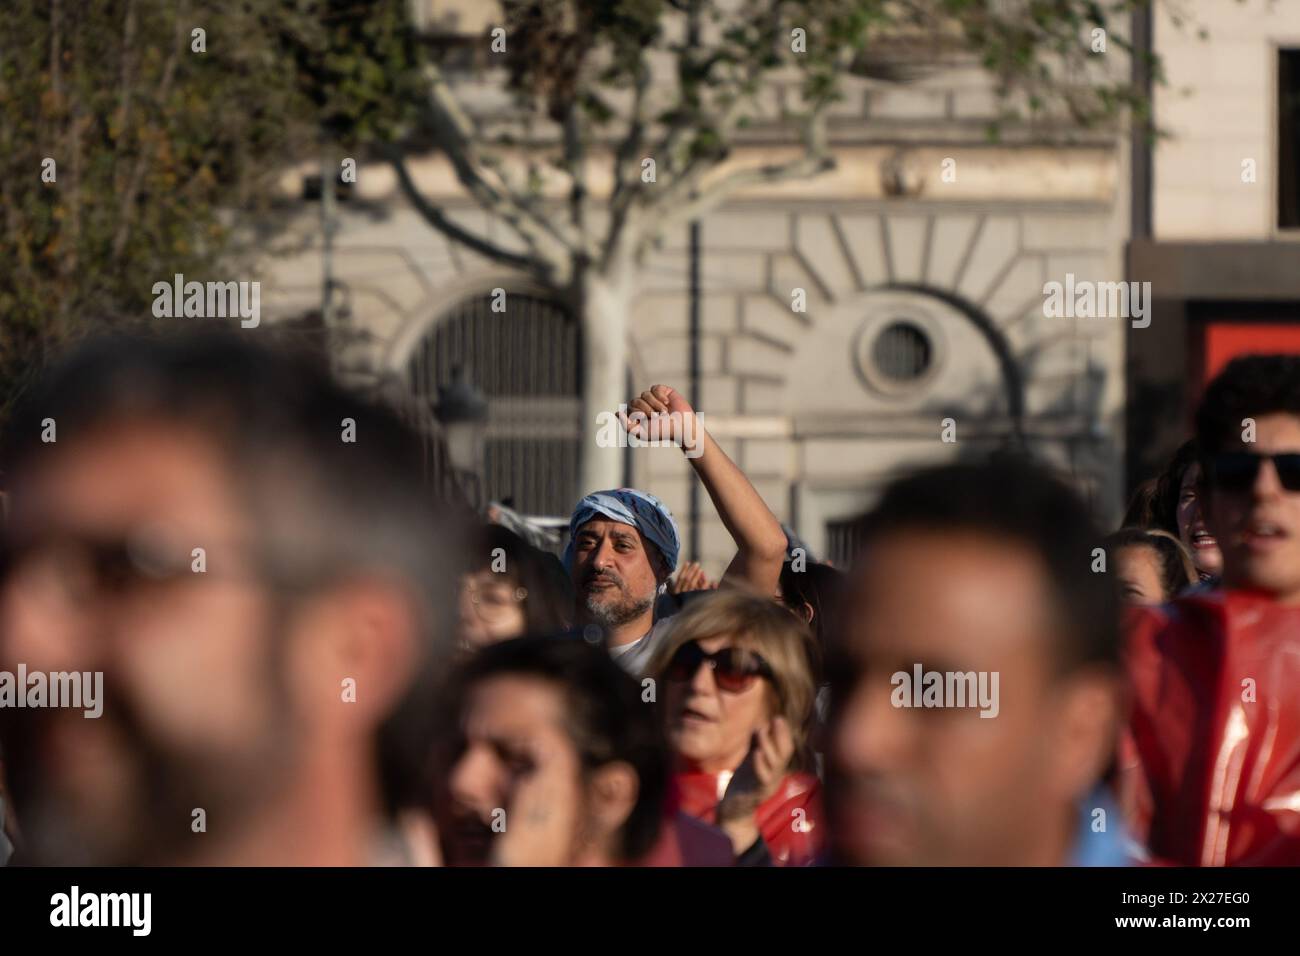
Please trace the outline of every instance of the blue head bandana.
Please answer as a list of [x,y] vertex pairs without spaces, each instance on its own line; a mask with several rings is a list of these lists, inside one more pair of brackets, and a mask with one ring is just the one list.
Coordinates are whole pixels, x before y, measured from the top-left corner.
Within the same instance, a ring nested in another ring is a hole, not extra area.
[[634,527],[660,551],[670,574],[676,569],[680,546],[680,539],[676,523],[669,509],[654,496],[635,489],[624,488],[597,492],[586,496],[577,505],[572,515],[569,526],[570,538],[564,552],[563,561],[566,570],[572,570],[574,536],[583,525],[597,517],[604,517]]

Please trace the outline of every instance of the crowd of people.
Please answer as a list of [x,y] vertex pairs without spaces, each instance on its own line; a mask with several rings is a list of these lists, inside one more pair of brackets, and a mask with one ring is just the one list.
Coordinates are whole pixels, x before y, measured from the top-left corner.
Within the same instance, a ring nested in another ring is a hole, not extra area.
[[431,495],[420,441],[392,410],[342,387],[308,358],[220,334],[114,339],[83,343],[27,392],[7,423],[0,455],[7,512],[0,563],[0,672],[103,673],[103,715],[47,706],[0,706],[0,805],[13,862],[38,864],[643,866],[1300,864],[1300,357],[1252,356],[1233,360],[1206,390],[1192,436],[1163,472],[1138,488],[1121,528],[1107,537],[1070,483],[1022,450],[918,471],[893,481],[856,527],[857,559],[840,569],[807,557],[678,391],[657,384],[632,400],[623,426],[677,441],[735,544],[735,555],[717,582],[682,557],[677,521],[651,489],[597,489],[576,503],[561,557]]

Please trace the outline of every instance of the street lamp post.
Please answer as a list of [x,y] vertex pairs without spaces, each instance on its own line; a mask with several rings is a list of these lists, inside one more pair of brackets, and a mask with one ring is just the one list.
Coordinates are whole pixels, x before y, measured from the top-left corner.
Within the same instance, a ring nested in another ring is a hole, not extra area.
[[488,418],[488,402],[483,393],[467,381],[462,365],[455,365],[452,370],[452,382],[448,385],[438,387],[433,413],[443,430],[451,466],[462,486],[468,481],[472,481],[475,491],[470,499],[473,507],[480,510],[486,505],[483,473],[485,444]]

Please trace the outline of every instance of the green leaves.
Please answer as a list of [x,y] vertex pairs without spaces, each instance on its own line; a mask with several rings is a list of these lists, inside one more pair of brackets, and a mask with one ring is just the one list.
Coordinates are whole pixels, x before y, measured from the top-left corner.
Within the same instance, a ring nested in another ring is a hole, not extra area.
[[[265,5],[213,0],[179,21],[177,4],[164,0],[101,0],[84,4],[19,3],[7,10],[0,40],[0,381],[0,415],[16,389],[61,341],[93,330],[150,320],[151,283],[178,273],[211,278],[248,265],[223,221],[228,210],[251,214],[268,204],[283,164],[318,153],[322,135],[358,141],[394,127],[399,86],[417,81],[402,0],[294,1]],[[197,25],[206,29],[206,53],[192,52],[190,30]],[[56,160],[57,181],[41,183],[41,163],[47,157]]]

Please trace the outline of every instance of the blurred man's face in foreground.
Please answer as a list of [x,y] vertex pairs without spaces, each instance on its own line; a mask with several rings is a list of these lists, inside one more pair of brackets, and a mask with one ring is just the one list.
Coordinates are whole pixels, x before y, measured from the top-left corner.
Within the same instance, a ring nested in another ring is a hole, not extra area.
[[[1058,865],[1065,862],[1077,822],[1077,802],[1091,789],[1107,758],[1116,718],[1113,685],[1103,680],[1053,678],[1055,627],[1047,580],[1038,558],[1024,547],[977,534],[902,530],[872,543],[851,582],[852,601],[845,622],[845,656],[828,760],[828,789],[836,853],[841,862],[864,865]],[[917,663],[924,672],[998,672],[996,717],[981,717],[981,707],[896,707],[898,671],[912,676]]]
[[[1217,478],[1210,488],[1207,519],[1222,552],[1225,581],[1229,586],[1256,588],[1271,592],[1288,604],[1300,604],[1300,489],[1285,488],[1273,461],[1260,461],[1252,479],[1226,485]],[[1282,412],[1257,417],[1255,441],[1224,449],[1232,455],[1300,455],[1300,417]]]
[[[33,471],[19,477],[11,534],[16,556],[0,591],[0,658],[7,670],[25,662],[29,671],[103,671],[106,703],[98,720],[71,709],[26,710],[23,752],[9,769],[12,786],[24,792],[25,832],[39,855],[90,862],[138,862],[176,849],[192,838],[191,812],[198,807],[223,828],[263,791],[276,787],[285,777],[286,741],[293,732],[290,715],[280,711],[268,600],[254,576],[249,521],[233,497],[233,483],[211,444],[195,434],[146,424],[108,428],[50,456]],[[205,573],[194,572],[193,548],[204,548]]]
[[[108,426],[62,442],[14,477],[7,572],[0,587],[0,667],[12,671],[21,663],[30,671],[103,671],[103,716],[88,720],[79,709],[16,710],[7,767],[33,860],[42,862],[125,863],[222,859],[218,847],[249,861],[269,862],[240,840],[269,851],[271,841],[250,834],[260,826],[285,841],[294,839],[292,815],[271,825],[265,809],[304,783],[304,765],[319,770],[324,751],[341,764],[370,730],[371,705],[342,705],[338,672],[354,674],[373,699],[388,699],[388,690],[363,667],[351,667],[336,651],[353,615],[309,601],[289,610],[259,578],[249,516],[236,497],[241,485],[210,441],[180,426],[144,421]],[[303,845],[325,845],[325,833],[302,833]],[[203,810],[206,827],[196,827],[196,810]]]
[[568,732],[564,700],[559,687],[533,676],[505,674],[484,679],[470,690],[462,719],[463,735],[446,781],[448,792],[440,798],[436,816],[444,857],[449,865],[557,866],[611,864],[617,861],[617,835],[636,804],[636,773],[621,762],[585,774],[579,753]]

